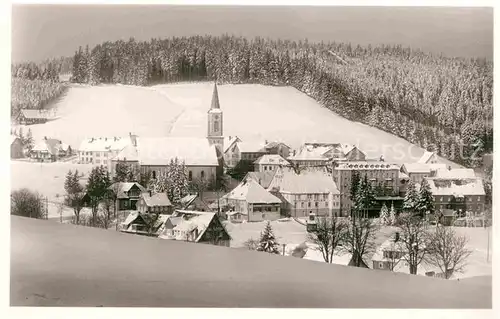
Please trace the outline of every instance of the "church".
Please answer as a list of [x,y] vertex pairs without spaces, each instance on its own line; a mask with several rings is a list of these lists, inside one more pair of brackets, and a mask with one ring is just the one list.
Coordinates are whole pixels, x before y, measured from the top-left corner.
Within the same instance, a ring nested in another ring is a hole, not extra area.
[[112,159],[112,168],[115,168],[118,161],[124,161],[129,164],[139,166],[141,173],[150,172],[153,178],[166,171],[167,166],[173,158],[177,158],[185,163],[189,180],[198,180],[215,181],[217,175],[222,173],[224,140],[223,131],[223,113],[220,107],[217,86],[215,83],[210,108],[207,114],[207,136],[203,138],[163,137],[137,137],[132,144],[124,148],[117,156]]

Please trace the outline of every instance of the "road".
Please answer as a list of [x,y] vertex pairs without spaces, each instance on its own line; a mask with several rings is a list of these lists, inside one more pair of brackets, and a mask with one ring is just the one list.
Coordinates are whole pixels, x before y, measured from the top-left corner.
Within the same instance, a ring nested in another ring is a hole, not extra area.
[[237,249],[143,237],[72,225],[65,225],[43,220],[36,220],[14,216],[11,219],[11,306],[53,306],[108,307],[213,307],[362,308],[491,308],[491,286],[476,285],[417,276],[328,264]]

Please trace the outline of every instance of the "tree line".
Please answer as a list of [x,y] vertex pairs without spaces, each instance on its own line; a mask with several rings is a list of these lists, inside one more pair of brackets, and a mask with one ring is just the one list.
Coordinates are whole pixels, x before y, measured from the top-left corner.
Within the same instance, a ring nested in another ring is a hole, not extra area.
[[450,58],[426,53],[397,45],[361,46],[354,47],[347,43],[310,43],[306,41],[288,41],[257,38],[253,39],[224,35],[220,36],[201,36],[137,41],[132,38],[127,41],[104,42],[93,47],[80,48],[74,53],[72,81],[78,83],[98,84],[103,83],[117,83],[133,85],[150,85],[170,82],[215,80],[220,83],[257,83],[267,85],[290,85],[307,94],[329,109],[346,118],[363,122],[401,137],[426,149],[436,151],[439,155],[462,164],[473,166],[478,165],[478,161],[470,158],[475,153],[479,156],[484,152],[491,152],[493,143],[492,99],[493,85],[493,63],[482,59]]

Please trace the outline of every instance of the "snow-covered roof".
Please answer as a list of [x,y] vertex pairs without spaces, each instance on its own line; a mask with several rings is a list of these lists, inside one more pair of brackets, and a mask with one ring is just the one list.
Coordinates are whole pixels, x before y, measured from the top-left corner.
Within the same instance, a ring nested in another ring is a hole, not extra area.
[[443,168],[437,170],[435,175],[434,178],[439,179],[461,179],[476,178],[476,175],[473,169],[463,168],[459,168],[449,169]]
[[152,194],[152,196],[150,196],[148,192],[142,193],[142,195],[145,202],[146,206],[151,207],[155,207],[160,206],[158,207],[168,206],[172,206],[172,205],[166,193],[160,193]]
[[249,141],[245,142],[238,142],[238,147],[241,153],[266,153],[265,144],[266,143],[252,141]]
[[447,196],[449,195],[458,196],[485,195],[484,185],[480,178],[460,179],[443,179],[427,178],[432,194],[436,196]]
[[270,141],[272,142],[268,142],[265,146],[265,148],[272,148],[277,147],[281,145],[285,147],[290,149],[291,147],[284,143],[285,142],[277,141]]
[[52,138],[45,139],[45,138],[41,140],[41,141],[34,145],[32,151],[41,152],[47,152],[54,155],[58,153],[58,152],[61,148],[61,141],[57,139],[50,139]]
[[269,190],[273,189],[277,189],[281,192],[296,194],[324,194],[326,193],[339,194],[339,191],[331,175],[324,170],[316,170],[310,169],[302,171],[299,175],[291,168],[284,167],[277,170],[268,188]]
[[246,217],[247,213],[242,212],[238,211],[229,211],[231,212],[227,212],[226,215],[231,216],[240,214],[241,215],[245,215]]
[[402,252],[406,252],[407,250],[405,244],[401,241],[395,242],[394,237],[390,237],[392,238],[389,238],[380,245],[376,250],[373,256],[372,257],[372,261],[390,261],[390,259],[386,259],[384,256],[384,251]]
[[241,142],[241,139],[237,136],[229,136],[224,138],[224,153],[228,151],[231,146],[236,142]]
[[[200,240],[210,223],[216,215],[215,213],[205,212],[190,211],[180,210],[176,210],[174,214],[169,218],[174,226],[173,231],[177,230],[183,232],[190,232],[198,228],[198,235],[194,242],[196,242]],[[171,238],[164,233],[158,237],[165,239]],[[178,240],[183,240],[184,238],[179,237]],[[182,234],[178,235],[182,237]]]
[[406,173],[402,172],[399,172],[399,178],[402,179],[409,179],[409,177]]
[[15,139],[19,139],[20,138],[16,136],[11,134],[11,144],[12,144],[17,140]]
[[115,192],[118,199],[119,198],[128,198],[127,194],[126,193],[135,185],[139,188],[141,192],[145,192],[146,190],[143,186],[136,182],[120,182],[112,184],[109,188],[109,189]]
[[274,169],[273,171],[253,172],[248,172],[244,179],[249,178],[250,178],[259,183],[263,188],[267,189],[269,186],[276,172]]
[[441,169],[446,169],[446,165],[444,164],[436,164],[416,163],[404,163],[402,169],[409,174],[421,173],[425,173],[430,174],[431,171]]
[[304,143],[296,154],[288,159],[295,160],[323,160],[340,159],[344,159],[347,155],[350,152],[356,147],[352,144],[334,143]]
[[400,169],[399,165],[393,163],[389,163],[380,161],[351,161],[339,163],[335,169],[338,170],[396,170]]
[[139,217],[139,213],[137,212],[131,212],[127,217],[125,220],[122,224],[127,226],[129,225]]
[[249,203],[258,204],[272,204],[281,203],[280,199],[270,193],[265,189],[256,181],[250,178],[247,178],[242,182],[234,189],[230,192],[223,196],[224,199],[243,200]]
[[426,164],[433,159],[431,158],[437,158],[436,154],[433,152],[426,151],[423,155],[418,161],[418,163]]
[[78,150],[81,151],[96,152],[119,151],[123,150],[127,145],[131,144],[131,140],[130,137],[101,137],[97,138],[89,138],[82,141]]
[[45,119],[49,118],[49,114],[46,110],[28,109],[23,109],[22,111],[21,109],[21,113],[25,118],[36,119]]
[[111,160],[118,161],[138,161],[139,159],[139,155],[137,149],[134,145],[130,144],[127,144],[117,155]]
[[168,165],[171,159],[177,158],[185,163],[185,165],[196,166],[218,166],[218,161],[215,146],[210,146],[208,140],[204,138],[159,137],[161,138],[137,138],[140,165]]
[[291,164],[283,158],[279,155],[275,154],[265,154],[257,159],[254,163],[254,164],[267,165],[280,165],[287,166]]

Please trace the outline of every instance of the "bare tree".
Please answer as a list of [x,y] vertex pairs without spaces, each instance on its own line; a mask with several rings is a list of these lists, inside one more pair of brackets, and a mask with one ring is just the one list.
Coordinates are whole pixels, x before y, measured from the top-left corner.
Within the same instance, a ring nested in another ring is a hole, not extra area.
[[411,274],[417,274],[418,266],[423,261],[426,254],[426,243],[428,238],[427,234],[427,225],[424,219],[423,219],[418,216],[408,213],[404,213],[399,216],[398,221],[398,226],[400,230],[400,239],[402,243],[402,246],[405,251],[403,258],[407,263]]
[[24,188],[19,190],[13,191],[11,194],[11,215],[23,216],[32,218],[43,219],[45,218],[44,206],[43,201],[43,197],[39,194],[28,189]]
[[448,279],[455,273],[459,273],[464,271],[467,264],[466,261],[473,251],[466,248],[468,240],[465,236],[459,236],[452,227],[437,226],[435,231],[429,234],[429,240],[427,248],[428,253],[425,262],[439,268],[444,275],[444,279]]
[[360,213],[354,213],[351,218],[350,224],[347,232],[346,233],[346,238],[342,249],[352,255],[349,265],[357,267],[368,267],[364,259],[366,255],[374,251],[376,248],[374,240],[378,227],[376,223],[371,219],[362,217]]
[[315,232],[308,233],[307,237],[308,241],[313,242],[317,248],[313,248],[321,252],[324,260],[328,263],[333,263],[333,256],[338,246],[344,243],[349,228],[348,224],[341,219],[335,216],[328,218],[317,218],[317,226]]
[[259,245],[259,240],[258,240],[251,238],[249,239],[243,243],[244,247],[250,250],[257,250],[257,249]]

